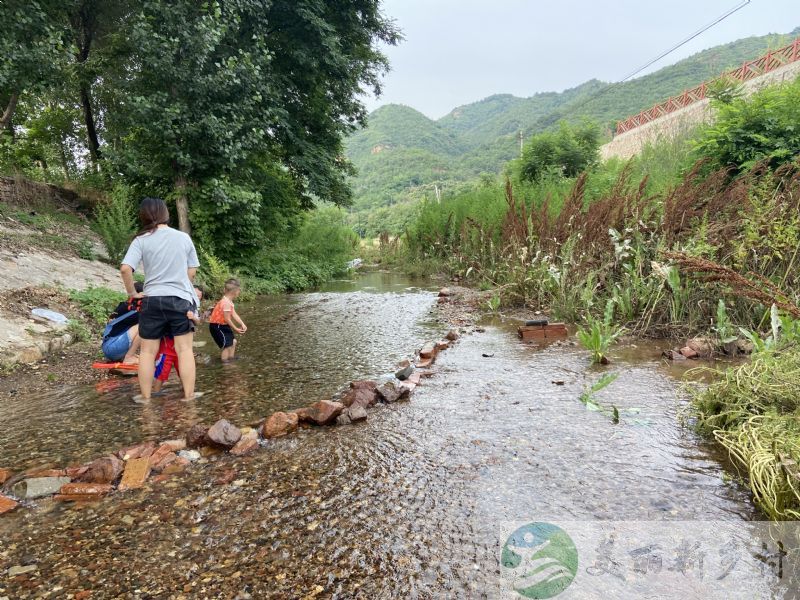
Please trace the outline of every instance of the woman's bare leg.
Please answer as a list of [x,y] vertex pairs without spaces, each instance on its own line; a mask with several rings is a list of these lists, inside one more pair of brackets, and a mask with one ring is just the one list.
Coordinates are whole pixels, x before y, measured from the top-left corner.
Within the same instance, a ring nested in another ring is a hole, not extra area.
[[138,379],[142,398],[146,400],[150,400],[155,369],[155,360],[159,348],[160,340],[155,340],[141,339],[140,353],[138,373]]
[[135,364],[139,361],[137,355],[141,345],[141,339],[138,333],[139,327],[138,325],[133,325],[127,332],[130,342],[130,347],[123,359],[123,363],[130,364]]
[[178,357],[178,367],[181,381],[184,393],[184,399],[192,399],[194,395],[196,373],[195,360],[193,350],[193,339],[194,333],[191,332],[174,338],[174,342],[176,353]]

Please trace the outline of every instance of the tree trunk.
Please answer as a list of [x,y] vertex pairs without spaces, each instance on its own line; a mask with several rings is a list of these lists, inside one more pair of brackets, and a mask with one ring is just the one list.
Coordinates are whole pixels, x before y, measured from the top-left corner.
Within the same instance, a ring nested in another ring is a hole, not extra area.
[[13,91],[6,108],[0,117],[0,130],[8,130],[13,133],[12,125],[11,124],[13,115],[15,111],[19,98],[19,92]]
[[91,98],[91,79],[84,70],[89,57],[97,26],[97,4],[90,2],[81,2],[76,13],[72,14],[70,20],[73,30],[78,51],[75,56],[76,62],[79,66],[79,92],[87,138],[87,144],[93,166],[97,169],[101,158],[100,145],[95,122]]
[[187,194],[187,183],[185,177],[181,175],[175,177],[176,203],[176,208],[178,219],[179,229],[187,234],[191,234],[191,230],[189,222],[188,197]]
[[80,89],[81,102],[83,110],[84,121],[86,126],[88,146],[91,160],[96,168],[101,157],[100,146],[94,118],[89,87],[89,83],[81,82]]
[[65,181],[70,179],[68,160],[67,157],[66,142],[63,133],[60,137],[58,146],[59,150],[59,156],[64,177]]

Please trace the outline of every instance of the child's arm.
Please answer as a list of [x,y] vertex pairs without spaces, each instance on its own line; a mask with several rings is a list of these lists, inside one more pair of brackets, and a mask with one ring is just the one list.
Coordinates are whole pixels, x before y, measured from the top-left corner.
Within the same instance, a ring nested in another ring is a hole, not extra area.
[[232,329],[238,333],[243,333],[243,330],[236,325],[233,319],[233,315],[234,315],[236,311],[230,310],[223,311],[225,321]]
[[233,313],[233,317],[239,322],[241,331],[239,332],[243,333],[247,331],[247,327],[242,320],[234,308]]
[[192,311],[188,311],[187,314],[187,318],[192,321],[193,321],[196,326],[199,325],[201,318]]

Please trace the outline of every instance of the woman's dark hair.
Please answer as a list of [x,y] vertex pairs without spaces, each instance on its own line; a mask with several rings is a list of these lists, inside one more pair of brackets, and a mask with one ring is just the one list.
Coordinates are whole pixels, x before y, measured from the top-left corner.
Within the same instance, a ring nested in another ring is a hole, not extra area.
[[159,198],[145,197],[141,202],[138,214],[141,226],[137,234],[140,235],[153,232],[160,224],[169,224],[169,213],[165,202]]

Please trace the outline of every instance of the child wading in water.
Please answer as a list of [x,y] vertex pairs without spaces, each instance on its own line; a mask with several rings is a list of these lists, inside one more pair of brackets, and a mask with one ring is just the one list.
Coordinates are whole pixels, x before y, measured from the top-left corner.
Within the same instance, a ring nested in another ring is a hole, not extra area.
[[221,356],[222,361],[228,361],[234,358],[237,342],[234,335],[234,331],[240,334],[246,333],[247,328],[235,310],[233,301],[241,294],[241,286],[237,279],[232,278],[226,281],[224,295],[215,306],[209,319],[209,330],[215,342],[222,351]]

